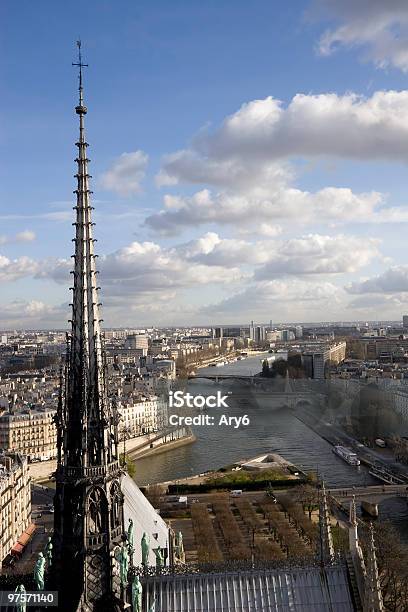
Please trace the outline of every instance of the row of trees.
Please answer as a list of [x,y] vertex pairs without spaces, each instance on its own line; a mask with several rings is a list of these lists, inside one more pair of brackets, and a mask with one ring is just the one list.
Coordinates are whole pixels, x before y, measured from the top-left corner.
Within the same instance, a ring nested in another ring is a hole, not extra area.
[[179,377],[184,378],[190,375],[194,368],[202,362],[217,357],[225,351],[222,348],[216,347],[212,348],[204,348],[197,352],[185,355],[181,355],[177,358],[176,363],[176,370]]
[[249,559],[251,555],[251,552],[245,541],[234,516],[231,511],[230,506],[228,501],[217,501],[213,503],[213,507],[216,522],[220,530],[225,546],[228,559],[237,560]]
[[[408,547],[401,539],[395,528],[388,522],[376,522],[374,526],[375,528],[375,540],[377,551],[377,557],[380,573],[380,581],[386,610],[393,612],[408,612]],[[368,529],[360,529],[360,535],[362,542],[363,549],[367,549]]]
[[260,508],[271,532],[275,540],[279,543],[281,547],[286,553],[287,557],[303,557],[309,555],[311,551],[306,542],[291,523],[288,516],[284,513],[279,505],[269,500],[260,504]]
[[[317,524],[311,521],[313,510],[316,508],[317,502],[316,490],[306,485],[298,488],[297,496],[283,495],[279,496],[279,501],[286,515],[290,522],[296,529],[301,536],[309,543],[315,546],[318,538],[318,531]],[[308,517],[305,513],[305,509],[308,513]]]
[[203,503],[196,503],[191,505],[191,516],[193,528],[197,549],[198,561],[204,563],[212,563],[221,562],[223,558],[221,551],[220,551],[214,529],[213,523],[207,509],[207,505]]

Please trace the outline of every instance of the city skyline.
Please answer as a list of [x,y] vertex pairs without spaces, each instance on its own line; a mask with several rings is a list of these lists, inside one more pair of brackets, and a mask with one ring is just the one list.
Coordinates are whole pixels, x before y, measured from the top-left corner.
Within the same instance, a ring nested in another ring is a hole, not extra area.
[[[105,327],[174,326],[200,326],[258,320],[313,322],[336,320],[399,320],[408,306],[408,269],[403,258],[404,230],[407,219],[404,172],[408,149],[408,92],[403,89],[408,68],[408,7],[396,1],[390,9],[375,1],[358,3],[333,1],[327,2],[299,2],[297,9],[281,7],[277,16],[267,1],[256,2],[256,10],[238,1],[234,13],[212,3],[198,11],[183,0],[170,12],[162,1],[153,8],[143,1],[136,9],[126,2],[120,21],[108,2],[95,12],[95,2],[85,8],[83,42],[89,67],[85,75],[93,117],[88,128],[93,177]],[[69,315],[68,294],[74,178],[69,183],[74,149],[71,145],[75,118],[65,110],[73,105],[75,17],[69,18],[67,9],[53,7],[57,27],[47,40],[40,36],[42,12],[27,9],[38,28],[22,20],[19,40],[6,38],[7,52],[3,70],[10,87],[3,100],[3,113],[7,112],[0,240],[1,328],[64,328]],[[109,19],[118,29],[108,42],[103,37]],[[10,23],[22,14],[6,2]],[[38,65],[40,56],[46,57],[47,69]],[[30,57],[26,52],[37,40]]]

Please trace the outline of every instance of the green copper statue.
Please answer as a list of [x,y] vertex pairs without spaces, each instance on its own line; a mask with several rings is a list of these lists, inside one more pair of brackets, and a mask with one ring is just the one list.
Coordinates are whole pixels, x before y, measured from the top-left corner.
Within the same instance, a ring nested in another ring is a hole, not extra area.
[[142,585],[137,575],[135,575],[132,582],[132,612],[142,612]]
[[183,541],[183,536],[181,531],[179,531],[176,536],[175,549],[175,551],[177,559],[183,563],[185,562],[185,557]]
[[52,564],[52,552],[53,548],[52,539],[51,537],[48,537],[48,539],[46,547],[46,556],[48,563],[48,568],[50,568]]
[[15,590],[15,593],[17,593],[21,595],[23,600],[22,602],[18,602],[16,606],[16,608],[17,612],[26,612],[26,604],[25,600],[26,590],[23,584],[19,584]]
[[119,551],[120,575],[120,582],[122,586],[126,586],[128,582],[129,558],[128,551],[126,546],[123,542]]
[[142,558],[142,565],[146,567],[147,566],[149,565],[149,550],[150,546],[149,539],[146,533],[144,532],[141,540]]
[[44,584],[45,562],[46,562],[42,552],[40,552],[34,568],[34,579],[36,586],[37,590],[44,590]]
[[164,556],[160,546],[158,548],[154,550],[154,552],[156,556],[156,569],[159,570],[164,566]]

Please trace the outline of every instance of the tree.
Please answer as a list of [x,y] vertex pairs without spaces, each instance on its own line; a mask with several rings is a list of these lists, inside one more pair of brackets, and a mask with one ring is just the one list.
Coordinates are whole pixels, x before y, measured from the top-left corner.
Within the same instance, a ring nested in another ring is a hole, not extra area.
[[[384,601],[387,610],[394,612],[403,612],[407,610],[406,603],[408,600],[408,550],[401,541],[399,535],[391,524],[387,522],[375,522],[375,541],[377,549],[377,557],[380,573],[380,578]],[[368,534],[367,530],[362,530],[362,541],[363,547],[366,551],[367,539]]]
[[123,457],[122,461],[122,465],[125,466],[126,460],[126,441],[132,437],[132,430],[129,426],[123,425],[120,430],[119,435],[119,440],[124,443],[123,444],[123,453],[121,456]]
[[279,375],[285,378],[288,367],[288,364],[286,360],[280,359],[278,360],[273,362],[272,367],[272,369],[275,374],[275,375]]
[[318,497],[318,493],[317,489],[309,484],[303,484],[295,488],[294,493],[294,499],[302,504],[303,509],[307,511],[310,520],[313,511],[319,503]]
[[270,369],[268,361],[265,359],[262,364],[262,376],[265,377],[269,377],[270,375]]
[[157,484],[152,484],[154,485],[147,485],[145,494],[147,498],[150,502],[153,507],[155,508],[159,508],[162,494],[163,493],[162,486]]

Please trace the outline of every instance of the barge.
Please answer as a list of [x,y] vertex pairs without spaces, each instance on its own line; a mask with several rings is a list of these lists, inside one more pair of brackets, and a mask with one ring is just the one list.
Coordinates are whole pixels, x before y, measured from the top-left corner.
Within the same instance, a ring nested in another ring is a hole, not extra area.
[[335,445],[332,451],[349,464],[355,466],[360,466],[360,461],[356,453],[350,449],[339,445]]

